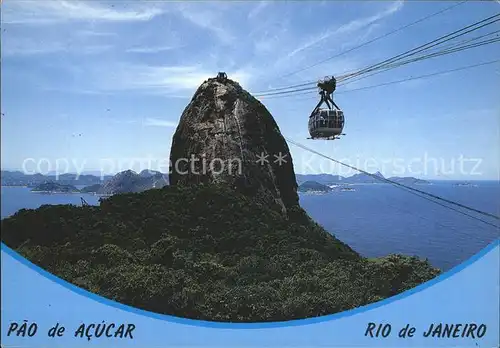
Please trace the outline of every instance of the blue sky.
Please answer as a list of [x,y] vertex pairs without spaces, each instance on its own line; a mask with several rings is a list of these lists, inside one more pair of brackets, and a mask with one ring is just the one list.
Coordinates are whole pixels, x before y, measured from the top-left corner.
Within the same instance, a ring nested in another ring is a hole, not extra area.
[[[169,157],[172,135],[182,112],[196,89],[206,79],[223,70],[250,92],[299,83],[362,68],[408,50],[500,11],[500,3],[472,1],[347,54],[291,76],[279,78],[449,6],[451,2],[381,1],[234,2],[88,1],[22,1],[5,0],[2,5],[2,169],[13,169],[42,170],[77,171],[145,169],[138,159],[151,158],[154,170],[163,168]],[[346,115],[345,137],[331,142],[307,140],[307,118],[316,103],[317,94],[261,99],[273,115],[285,136],[332,157],[371,172],[379,170],[385,175],[411,176],[447,179],[499,179],[500,107],[498,98],[500,67],[498,63],[435,77],[359,91],[354,89],[479,63],[500,58],[498,43],[475,49],[411,64],[338,88],[335,99]],[[349,175],[355,173],[290,145],[296,173],[328,172]],[[471,36],[500,29],[497,23]]]

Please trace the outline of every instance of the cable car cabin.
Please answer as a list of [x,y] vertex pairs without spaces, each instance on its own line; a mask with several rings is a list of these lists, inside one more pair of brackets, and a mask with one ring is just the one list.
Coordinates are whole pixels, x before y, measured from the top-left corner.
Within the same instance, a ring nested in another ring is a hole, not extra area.
[[342,134],[343,129],[344,125],[344,116],[341,110],[319,109],[309,117],[309,132],[312,139],[318,138],[329,139],[333,139]]
[[[324,81],[319,81],[317,85],[320,91],[319,92],[321,98],[319,102],[313,110],[309,118],[309,132],[312,139],[322,139],[329,140],[338,139],[340,135],[345,135],[342,133],[344,125],[344,114],[336,104],[331,97],[336,88],[336,80],[333,76],[330,78],[326,77]],[[328,108],[319,108],[324,102]]]

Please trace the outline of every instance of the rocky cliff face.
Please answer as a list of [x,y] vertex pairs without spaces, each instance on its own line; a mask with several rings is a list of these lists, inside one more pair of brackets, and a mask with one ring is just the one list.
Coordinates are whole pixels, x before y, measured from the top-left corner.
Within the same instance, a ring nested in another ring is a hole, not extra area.
[[180,122],[173,137],[171,152],[170,185],[186,185],[204,183],[224,183],[247,195],[261,198],[264,202],[285,212],[290,208],[298,205],[297,187],[292,160],[288,147],[274,119],[267,109],[236,82],[228,79],[222,82],[214,78],[206,81],[200,86],[181,116]]

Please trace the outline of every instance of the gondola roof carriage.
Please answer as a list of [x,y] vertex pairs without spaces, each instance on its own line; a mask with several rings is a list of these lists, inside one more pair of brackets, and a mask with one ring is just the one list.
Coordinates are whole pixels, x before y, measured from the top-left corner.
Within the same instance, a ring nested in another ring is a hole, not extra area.
[[[344,125],[344,118],[343,111],[336,105],[331,96],[336,88],[336,78],[332,76],[319,81],[317,84],[321,98],[319,102],[310,115],[308,126],[311,139],[319,139],[330,140],[339,139],[340,135],[346,135],[342,133]],[[321,108],[322,103],[326,104],[326,108]]]

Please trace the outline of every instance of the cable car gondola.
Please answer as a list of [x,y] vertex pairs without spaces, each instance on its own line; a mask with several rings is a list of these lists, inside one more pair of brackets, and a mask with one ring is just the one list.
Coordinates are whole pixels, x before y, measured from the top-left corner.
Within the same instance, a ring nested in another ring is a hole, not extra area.
[[[308,126],[311,139],[320,139],[331,140],[338,139],[340,135],[345,135],[342,133],[344,125],[344,116],[342,110],[332,101],[331,94],[336,90],[336,79],[332,76],[319,81],[317,85],[319,89],[319,93],[321,97],[320,101],[312,112],[309,118],[309,122]],[[319,108],[324,103],[326,104],[327,108]]]

